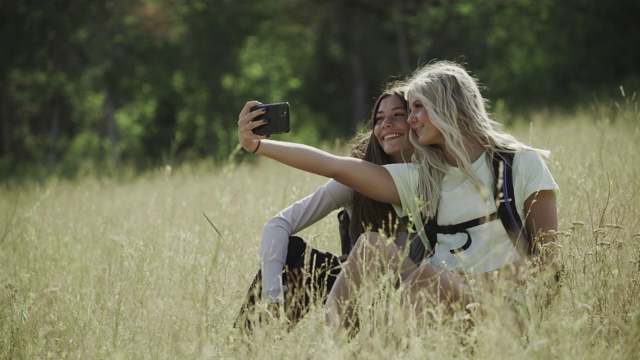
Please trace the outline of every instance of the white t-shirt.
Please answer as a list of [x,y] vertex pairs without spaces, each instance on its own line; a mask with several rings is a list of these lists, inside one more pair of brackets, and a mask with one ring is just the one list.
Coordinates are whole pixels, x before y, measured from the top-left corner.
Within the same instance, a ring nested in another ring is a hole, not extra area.
[[[468,229],[472,242],[467,249],[454,254],[449,251],[462,247],[467,241],[467,233],[449,234],[437,234],[437,244],[435,254],[424,262],[449,270],[460,269],[471,275],[478,274],[494,270],[516,261],[519,257],[517,250],[511,241],[499,218],[492,221]],[[481,193],[469,178],[458,167],[448,167],[441,183],[437,223],[444,226],[457,224],[492,214],[496,211],[496,205],[493,199],[493,168],[487,161],[486,151],[471,166],[485,187],[485,197]],[[532,194],[541,190],[555,190],[557,195],[558,187],[542,158],[535,152],[523,152],[515,155],[512,172],[517,211],[524,223],[524,202]],[[421,238],[427,247],[429,242],[423,230],[422,207],[417,197],[419,190],[419,170],[417,164],[392,164],[384,166],[391,175],[396,185],[402,205],[394,207],[399,216],[410,215]]]

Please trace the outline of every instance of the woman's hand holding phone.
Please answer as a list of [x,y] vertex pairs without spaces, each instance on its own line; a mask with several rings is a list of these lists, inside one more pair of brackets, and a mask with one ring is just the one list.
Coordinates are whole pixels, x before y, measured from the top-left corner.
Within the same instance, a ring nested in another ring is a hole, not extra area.
[[266,135],[286,133],[290,131],[290,107],[288,102],[280,102],[282,103],[265,104],[261,104],[251,108],[252,112],[259,109],[265,110],[265,113],[254,118],[254,121],[265,119],[269,122],[253,129],[253,133],[261,135]]
[[241,146],[247,151],[254,153],[259,149],[259,141],[268,137],[272,134],[288,133],[290,129],[290,110],[289,103],[285,102],[270,104],[263,104],[257,101],[250,101],[246,103],[239,116],[238,127],[238,136]]
[[251,112],[251,109],[262,104],[257,101],[248,101],[245,105],[239,115],[238,126],[238,138],[241,146],[248,152],[255,152],[258,148],[260,140],[269,137],[265,135],[254,134],[253,130],[268,123],[265,119],[254,121],[255,118],[266,113],[266,109],[259,109]]

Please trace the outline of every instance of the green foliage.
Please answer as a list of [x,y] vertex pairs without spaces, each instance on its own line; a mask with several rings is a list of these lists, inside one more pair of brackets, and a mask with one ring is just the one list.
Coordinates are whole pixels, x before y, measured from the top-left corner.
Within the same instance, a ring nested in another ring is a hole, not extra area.
[[132,164],[141,170],[196,159],[212,159],[216,164],[226,161],[235,148],[235,120],[246,100],[257,99],[263,102],[288,101],[292,104],[292,133],[281,138],[316,144],[350,137],[366,118],[383,84],[403,76],[432,59],[462,60],[486,87],[485,96],[515,118],[542,106],[568,108],[617,97],[619,85],[632,93],[640,88],[639,55],[640,31],[634,16],[640,9],[637,2],[623,0],[610,3],[578,0],[454,1],[359,1],[277,0],[268,2],[219,0],[49,1],[42,3],[18,0],[0,2],[0,47],[6,50],[0,58],[0,179],[47,174],[74,174],[87,163],[98,169],[107,164],[113,170]]

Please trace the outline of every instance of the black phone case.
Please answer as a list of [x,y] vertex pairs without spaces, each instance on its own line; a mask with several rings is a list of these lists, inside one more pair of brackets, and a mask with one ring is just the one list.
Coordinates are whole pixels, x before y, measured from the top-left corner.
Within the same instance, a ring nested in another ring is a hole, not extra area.
[[288,133],[290,129],[290,107],[288,102],[281,103],[267,104],[258,105],[250,109],[253,111],[263,108],[267,110],[263,115],[256,117],[253,121],[268,119],[269,123],[263,125],[253,129],[253,133],[260,135],[267,135],[284,133]]

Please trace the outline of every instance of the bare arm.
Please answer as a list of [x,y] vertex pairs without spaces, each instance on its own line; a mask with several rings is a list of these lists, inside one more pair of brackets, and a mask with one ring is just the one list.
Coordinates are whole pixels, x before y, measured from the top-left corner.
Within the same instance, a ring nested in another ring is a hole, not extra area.
[[555,249],[545,245],[556,242],[556,232],[558,228],[556,197],[553,190],[543,190],[530,195],[524,203],[524,210],[527,215],[526,222],[526,227],[530,237],[530,241],[538,248],[544,248],[543,254],[544,258],[542,262],[548,265],[555,263]]
[[265,123],[264,121],[250,121],[263,113],[262,109],[250,113],[251,108],[261,103],[255,101],[251,101],[246,103],[239,116],[238,127],[238,137],[241,145],[245,150],[265,156],[295,168],[333,179],[375,200],[391,204],[400,204],[400,199],[394,182],[391,176],[384,167],[365,161],[348,157],[339,157],[306,145],[267,140],[265,136],[257,135],[252,132],[253,129]]

